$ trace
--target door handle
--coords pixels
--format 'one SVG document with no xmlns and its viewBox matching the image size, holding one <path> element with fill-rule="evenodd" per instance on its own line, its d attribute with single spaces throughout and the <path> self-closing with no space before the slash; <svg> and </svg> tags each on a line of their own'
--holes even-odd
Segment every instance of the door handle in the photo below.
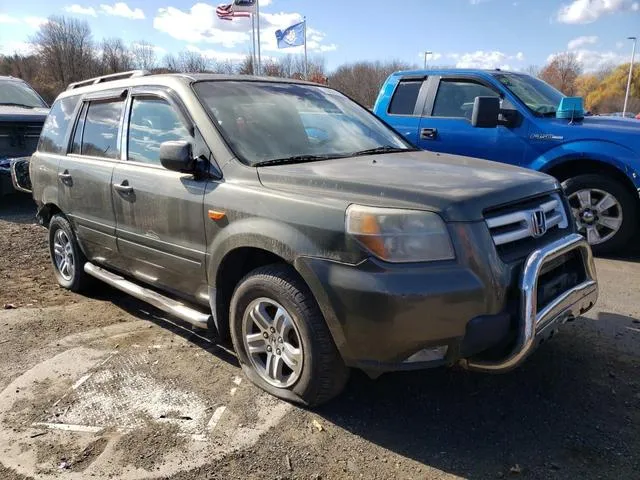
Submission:
<svg viewBox="0 0 640 480">
<path fill-rule="evenodd" d="M 421 137 L 421 139 L 426 139 L 431 140 L 436 139 L 437 135 L 437 129 L 435 128 L 423 128 L 420 133 Z"/>
<path fill-rule="evenodd" d="M 66 170 L 63 172 L 58 173 L 58 176 L 62 183 L 67 184 L 65 185 L 70 185 L 72 181 L 72 175 L 67 171 L 69 170 Z"/>
<path fill-rule="evenodd" d="M 129 185 L 127 179 L 120 184 L 113 184 L 113 188 L 120 193 L 128 195 L 132 193 L 133 193 L 133 187 Z"/>
</svg>

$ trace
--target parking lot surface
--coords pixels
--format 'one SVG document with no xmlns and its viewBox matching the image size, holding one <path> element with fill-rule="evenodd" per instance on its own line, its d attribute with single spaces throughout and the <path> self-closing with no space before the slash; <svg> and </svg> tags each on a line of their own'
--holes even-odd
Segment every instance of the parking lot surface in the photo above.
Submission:
<svg viewBox="0 0 640 480">
<path fill-rule="evenodd" d="M 640 478 L 640 257 L 631 251 L 616 259 L 596 259 L 601 289 L 599 302 L 587 316 L 565 326 L 559 334 L 533 354 L 521 368 L 507 375 L 493 376 L 446 369 L 387 374 L 374 381 L 355 371 L 343 396 L 315 411 L 303 410 L 264 394 L 245 380 L 231 349 L 211 343 L 204 334 L 142 303 L 101 284 L 90 297 L 73 294 L 57 287 L 49 263 L 45 230 L 33 222 L 34 207 L 28 197 L 4 197 L 0 206 L 0 386 L 0 479 L 97 478 L 143 479 L 280 478 L 304 479 L 359 478 L 451 479 L 456 478 Z"/>
</svg>

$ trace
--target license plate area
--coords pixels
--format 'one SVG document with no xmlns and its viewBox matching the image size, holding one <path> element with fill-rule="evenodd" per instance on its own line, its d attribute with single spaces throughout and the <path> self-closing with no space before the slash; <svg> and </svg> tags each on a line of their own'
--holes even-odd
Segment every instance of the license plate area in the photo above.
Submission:
<svg viewBox="0 0 640 480">
<path fill-rule="evenodd" d="M 586 280 L 586 272 L 584 262 L 580 251 L 576 249 L 551 260 L 547 262 L 543 265 L 538 278 L 536 290 L 537 311 L 540 311 L 561 295 L 572 288 L 580 284 Z"/>
</svg>

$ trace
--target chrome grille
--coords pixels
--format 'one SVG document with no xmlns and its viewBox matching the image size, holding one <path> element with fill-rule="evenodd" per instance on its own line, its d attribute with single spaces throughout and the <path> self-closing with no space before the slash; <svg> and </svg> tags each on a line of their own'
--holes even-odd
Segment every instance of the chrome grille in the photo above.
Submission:
<svg viewBox="0 0 640 480">
<path fill-rule="evenodd" d="M 487 216 L 486 222 L 496 246 L 502 246 L 527 239 L 535 239 L 543 237 L 549 232 L 556 229 L 564 229 L 568 227 L 567 214 L 560 196 L 556 193 L 539 199 L 527 202 L 520 208 L 516 206 L 515 209 L 505 209 L 506 213 L 495 212 Z"/>
</svg>

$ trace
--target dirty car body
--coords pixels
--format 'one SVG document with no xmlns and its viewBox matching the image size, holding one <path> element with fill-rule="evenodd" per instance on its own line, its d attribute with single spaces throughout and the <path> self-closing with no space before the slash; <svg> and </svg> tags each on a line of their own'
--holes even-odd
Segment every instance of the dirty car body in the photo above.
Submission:
<svg viewBox="0 0 640 480">
<path fill-rule="evenodd" d="M 376 117 L 335 90 L 299 81 L 205 75 L 147 75 L 135 72 L 128 77 L 73 86 L 57 98 L 30 167 L 33 192 L 42 222 L 48 226 L 54 271 L 62 286 L 80 291 L 90 275 L 216 334 L 220 342 L 230 336 L 244 371 L 258 385 L 276 396 L 314 406 L 336 396 L 345 384 L 349 367 L 358 367 L 375 376 L 385 371 L 458 364 L 481 371 L 506 371 L 520 364 L 528 354 L 563 322 L 574 319 L 593 306 L 598 292 L 590 246 L 575 231 L 564 196 L 556 179 L 534 171 L 471 158 L 418 151 Z"/>
</svg>

